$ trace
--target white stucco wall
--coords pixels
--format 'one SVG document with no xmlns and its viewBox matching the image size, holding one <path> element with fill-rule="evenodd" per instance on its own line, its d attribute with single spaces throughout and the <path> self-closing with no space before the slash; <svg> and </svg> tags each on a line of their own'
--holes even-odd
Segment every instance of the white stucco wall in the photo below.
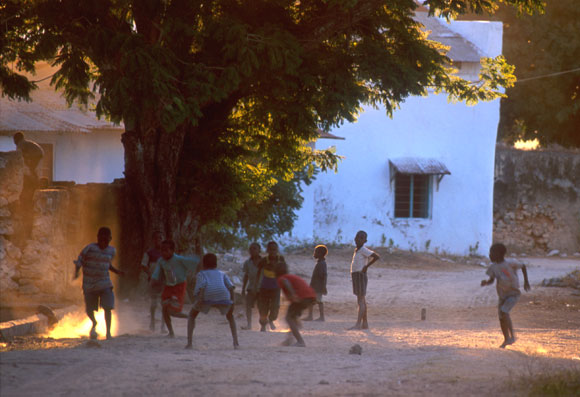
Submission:
<svg viewBox="0 0 580 397">
<path fill-rule="evenodd" d="M 347 139 L 343 141 L 322 139 L 317 142 L 317 149 L 323 149 L 330 145 L 336 146 L 338 154 L 346 156 L 337 173 L 321 174 L 311 186 L 304 187 L 305 201 L 292 232 L 284 240 L 295 243 L 352 243 L 356 232 L 361 229 L 367 231 L 370 245 L 376 246 L 393 244 L 399 248 L 423 251 L 436 251 L 464 255 L 474 252 L 485 255 L 492 241 L 494 164 L 496 136 L 499 119 L 499 100 L 471 106 L 448 103 L 446 95 L 433 95 L 408 98 L 395 113 L 393 119 L 389 119 L 383 110 L 367 108 L 356 123 L 347 124 L 330 132 Z M 438 189 L 434 181 L 430 218 L 394 218 L 394 187 L 390 186 L 389 160 L 402 157 L 434 158 L 444 163 L 452 174 L 443 177 Z M 498 22 L 454 21 L 446 26 L 474 44 L 484 56 L 494 57 L 502 53 L 502 24 Z"/>
<path fill-rule="evenodd" d="M 100 131 L 92 133 L 65 133 L 43 132 L 26 132 L 25 137 L 39 143 L 53 144 L 54 156 L 53 179 L 57 181 L 74 181 L 78 183 L 108 183 L 118 178 L 123 178 L 124 164 L 124 152 L 121 140 L 121 129 L 111 131 Z M 7 151 L 16 149 L 11 136 L 0 136 L 0 151 Z"/>
<path fill-rule="evenodd" d="M 432 95 L 428 97 L 410 97 L 392 119 L 387 118 L 383 110 L 366 109 L 357 122 L 345 125 L 331 132 L 346 139 L 342 141 L 321 139 L 316 143 L 319 150 L 334 144 L 338 153 L 346 157 L 340 165 L 338 173 L 321 174 L 311 186 L 305 188 L 305 202 L 289 240 L 319 243 L 350 243 L 359 229 L 369 232 L 369 244 L 376 246 L 393 244 L 403 249 L 427 250 L 466 255 L 477 246 L 479 254 L 485 254 L 492 240 L 493 178 L 496 134 L 499 117 L 499 101 L 471 106 L 448 103 L 445 95 Z M 390 185 L 388 160 L 401 157 L 417 157 L 434 158 L 443 162 L 452 173 L 441 180 L 438 191 L 434 183 L 431 219 L 408 219 L 394 218 L 394 193 Z"/>
</svg>

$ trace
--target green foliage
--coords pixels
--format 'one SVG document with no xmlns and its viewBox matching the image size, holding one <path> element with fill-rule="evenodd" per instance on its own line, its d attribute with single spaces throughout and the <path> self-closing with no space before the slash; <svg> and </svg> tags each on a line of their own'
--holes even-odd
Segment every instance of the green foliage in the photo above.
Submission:
<svg viewBox="0 0 580 397">
<path fill-rule="evenodd" d="M 63 91 L 68 101 L 88 102 L 95 96 L 97 114 L 125 124 L 125 175 L 148 228 L 164 223 L 170 236 L 198 224 L 209 232 L 222 230 L 262 237 L 288 230 L 292 225 L 292 210 L 300 205 L 299 183 L 319 170 L 335 169 L 339 159 L 332 151 L 316 152 L 306 146 L 322 131 L 355 119 L 364 104 L 384 105 L 389 116 L 409 95 L 425 95 L 429 88 L 448 93 L 451 100 L 473 102 L 501 97 L 501 86 L 511 85 L 510 70 L 503 59 L 485 60 L 480 82 L 471 83 L 455 77 L 439 45 L 427 39 L 412 15 L 418 4 L 410 0 L 324 1 L 314 0 L 204 1 L 122 0 L 84 1 L 72 0 L 4 1 L 0 7 L 0 85 L 4 96 L 27 99 L 35 84 L 20 75 L 24 72 L 33 72 L 36 61 L 46 61 L 59 68 L 51 83 Z M 430 11 L 450 17 L 470 11 L 490 11 L 499 0 L 430 0 Z M 503 0 L 526 12 L 540 6 L 540 0 Z"/>
</svg>

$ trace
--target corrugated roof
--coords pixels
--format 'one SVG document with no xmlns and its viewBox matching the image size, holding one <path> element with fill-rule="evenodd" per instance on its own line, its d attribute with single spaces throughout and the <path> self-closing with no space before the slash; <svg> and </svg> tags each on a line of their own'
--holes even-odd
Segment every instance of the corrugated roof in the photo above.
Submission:
<svg viewBox="0 0 580 397">
<path fill-rule="evenodd" d="M 435 159 L 430 158 L 408 157 L 403 158 L 390 159 L 389 162 L 396 172 L 407 174 L 428 174 L 449 175 L 451 174 L 445 164 Z"/>
<path fill-rule="evenodd" d="M 37 69 L 37 74 L 31 78 L 37 81 L 47 78 L 37 83 L 39 88 L 31 93 L 32 102 L 18 101 L 12 101 L 5 97 L 0 97 L 0 131 L 12 132 L 17 131 L 44 131 L 67 132 L 79 132 L 86 133 L 96 130 L 124 130 L 123 126 L 115 125 L 105 120 L 97 118 L 95 112 L 83 109 L 75 105 L 69 108 L 64 98 L 49 85 L 50 77 L 55 70 L 46 64 L 38 64 Z"/>
<path fill-rule="evenodd" d="M 317 131 L 319 135 L 319 139 L 329 139 L 342 140 L 346 140 L 344 139 L 346 138 L 337 136 L 328 132 L 326 132 L 320 129 L 317 130 Z"/>
<path fill-rule="evenodd" d="M 451 48 L 447 54 L 447 56 L 451 59 L 458 62 L 480 62 L 480 58 L 483 56 L 478 48 L 472 43 L 459 34 L 451 30 L 445 26 L 443 21 L 438 18 L 428 16 L 426 12 L 416 12 L 414 19 L 424 25 L 426 31 L 431 31 L 427 39 L 438 42 Z"/>
</svg>

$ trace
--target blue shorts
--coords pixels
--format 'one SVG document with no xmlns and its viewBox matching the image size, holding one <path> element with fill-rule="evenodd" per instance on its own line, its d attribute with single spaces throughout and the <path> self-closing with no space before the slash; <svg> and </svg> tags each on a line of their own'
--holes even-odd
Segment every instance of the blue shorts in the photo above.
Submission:
<svg viewBox="0 0 580 397">
<path fill-rule="evenodd" d="M 114 309 L 114 299 L 113 288 L 108 288 L 98 291 L 94 291 L 84 292 L 85 306 L 87 311 L 98 311 L 100 303 L 100 307 L 106 310 L 110 310 Z"/>
<path fill-rule="evenodd" d="M 508 314 L 511 310 L 515 306 L 519 299 L 520 295 L 511 295 L 513 296 L 503 297 L 505 298 L 500 298 L 498 304 L 498 313 L 501 315 L 502 312 Z"/>
</svg>

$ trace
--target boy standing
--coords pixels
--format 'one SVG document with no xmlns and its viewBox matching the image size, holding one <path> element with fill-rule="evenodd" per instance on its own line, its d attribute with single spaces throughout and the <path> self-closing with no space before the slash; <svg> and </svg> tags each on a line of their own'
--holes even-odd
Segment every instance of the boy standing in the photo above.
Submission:
<svg viewBox="0 0 580 397">
<path fill-rule="evenodd" d="M 368 281 L 367 272 L 368 268 L 380 258 L 376 253 L 364 246 L 367 241 L 367 233 L 361 230 L 357 232 L 354 240 L 356 245 L 353 256 L 350 269 L 353 288 L 353 294 L 357 296 L 358 310 L 357 323 L 349 329 L 368 329 L 366 294 Z"/>
<path fill-rule="evenodd" d="M 316 302 L 317 300 L 320 316 L 316 321 L 325 321 L 324 312 L 324 308 L 322 300 L 322 296 L 327 294 L 326 284 L 327 286 L 327 265 L 325 259 L 329 249 L 324 245 L 316 245 L 313 256 L 317 261 L 311 277 L 310 285 L 316 293 Z M 309 315 L 303 320 L 308 321 L 313 321 L 313 305 L 309 307 Z"/>
<path fill-rule="evenodd" d="M 169 337 L 174 338 L 174 333 L 170 317 L 187 318 L 186 314 L 182 313 L 186 290 L 186 285 L 187 275 L 189 271 L 196 272 L 200 261 L 198 255 L 191 258 L 186 258 L 174 253 L 175 249 L 175 243 L 171 240 L 164 240 L 161 245 L 161 257 L 151 277 L 152 283 L 159 281 L 163 274 L 165 282 L 161 296 L 163 318 L 169 332 Z"/>
<path fill-rule="evenodd" d="M 268 323 L 273 331 L 276 328 L 274 322 L 278 316 L 280 304 L 280 290 L 276 278 L 276 269 L 278 265 L 285 264 L 285 260 L 283 256 L 279 255 L 278 244 L 272 241 L 267 244 L 267 252 L 268 256 L 262 259 L 258 265 L 258 273 L 256 278 L 258 285 L 258 306 L 260 317 L 261 332 L 266 332 L 266 326 Z"/>
<path fill-rule="evenodd" d="M 299 319 L 304 309 L 310 307 L 314 304 L 316 297 L 315 291 L 300 277 L 292 274 L 288 274 L 286 263 L 280 263 L 276 269 L 277 281 L 284 294 L 291 302 L 287 313 L 286 320 L 291 330 L 291 334 L 297 341 L 293 346 L 301 347 L 305 347 L 305 343 L 299 331 Z M 283 344 L 288 346 L 291 342 L 290 335 Z"/>
<path fill-rule="evenodd" d="M 524 278 L 524 287 L 525 291 L 529 291 L 530 287 L 528 279 L 526 266 L 519 263 L 505 261 L 506 247 L 500 243 L 491 245 L 489 256 L 492 263 L 485 273 L 491 277 L 487 280 L 481 280 L 481 286 L 491 285 L 497 278 L 496 288 L 499 299 L 498 306 L 498 311 L 500 326 L 504 337 L 504 341 L 499 348 L 504 348 L 508 345 L 513 344 L 516 340 L 511 319 L 509 313 L 518 301 L 521 294 L 519 287 L 519 282 L 517 270 L 521 268 Z"/>
<path fill-rule="evenodd" d="M 243 267 L 244 276 L 242 290 L 242 297 L 245 297 L 246 309 L 247 325 L 246 327 L 242 326 L 242 329 L 250 330 L 252 322 L 252 312 L 257 296 L 257 283 L 258 265 L 261 259 L 260 252 L 261 248 L 258 243 L 255 242 L 250 245 L 249 250 L 250 257 L 244 262 Z"/>
<path fill-rule="evenodd" d="M 111 265 L 116 252 L 115 248 L 109 245 L 112 238 L 111 230 L 107 227 L 102 227 L 98 230 L 97 243 L 92 243 L 86 246 L 81 252 L 75 262 L 75 270 L 74 279 L 78 278 L 81 267 L 83 272 L 83 280 L 82 285 L 85 303 L 86 313 L 92 323 L 90 334 L 90 339 L 97 339 L 98 335 L 96 331 L 97 322 L 95 318 L 94 312 L 98 310 L 100 306 L 105 311 L 106 333 L 106 338 L 111 340 L 111 312 L 114 308 L 114 302 L 113 285 L 110 278 L 109 270 L 119 275 L 123 275 L 125 273 Z"/>
<path fill-rule="evenodd" d="M 225 315 L 229 323 L 235 350 L 239 347 L 235 320 L 233 315 L 234 301 L 234 285 L 226 274 L 217 269 L 217 258 L 215 254 L 209 253 L 203 256 L 203 270 L 198 273 L 196 279 L 196 284 L 194 292 L 195 299 L 195 303 L 188 316 L 188 342 L 186 349 L 192 349 L 192 338 L 195 325 L 195 320 L 200 311 L 207 314 L 211 307 L 217 308 L 221 313 Z"/>
<path fill-rule="evenodd" d="M 154 332 L 155 326 L 155 314 L 158 303 L 159 304 L 163 287 L 163 281 L 151 283 L 151 276 L 157 264 L 158 259 L 161 257 L 161 244 L 163 240 L 162 234 L 159 230 L 152 233 L 152 247 L 144 253 L 141 263 L 141 269 L 147 276 L 150 304 L 150 330 Z M 164 329 L 164 322 L 162 318 L 161 325 L 161 333 Z"/>
</svg>

